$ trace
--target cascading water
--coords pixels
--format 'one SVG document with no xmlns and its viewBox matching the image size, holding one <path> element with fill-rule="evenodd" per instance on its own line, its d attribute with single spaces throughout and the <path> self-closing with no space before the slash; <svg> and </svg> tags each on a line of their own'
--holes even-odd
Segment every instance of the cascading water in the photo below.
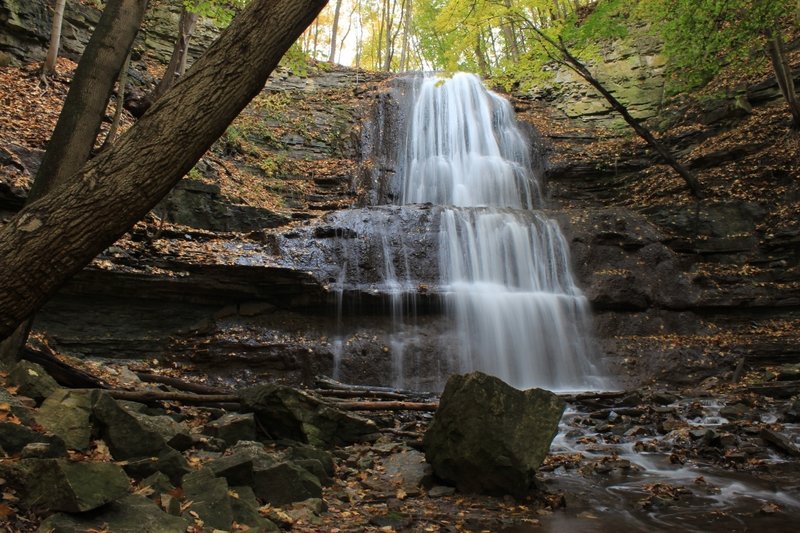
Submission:
<svg viewBox="0 0 800 533">
<path fill-rule="evenodd" d="M 562 390 L 595 388 L 604 386 L 592 361 L 592 345 L 588 338 L 588 303 L 571 276 L 566 242 L 557 224 L 532 208 L 540 203 L 540 187 L 531 169 L 529 145 L 517 125 L 510 102 L 484 88 L 478 77 L 460 72 L 450 78 L 424 77 L 417 87 L 406 136 L 399 159 L 398 175 L 403 205 L 429 203 L 443 206 L 439 223 L 439 269 L 442 295 L 448 314 L 456 321 L 458 345 L 449 347 L 457 371 L 482 370 L 521 388 L 536 386 Z"/>
</svg>

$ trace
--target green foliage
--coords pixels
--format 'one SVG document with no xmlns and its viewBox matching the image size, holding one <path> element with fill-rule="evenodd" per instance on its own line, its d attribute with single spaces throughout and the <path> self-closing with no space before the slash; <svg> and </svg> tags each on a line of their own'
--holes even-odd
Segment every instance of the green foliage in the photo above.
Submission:
<svg viewBox="0 0 800 533">
<path fill-rule="evenodd" d="M 779 19 L 790 14 L 792 8 L 786 0 L 641 0 L 640 12 L 648 19 L 664 40 L 666 54 L 670 60 L 670 92 L 678 92 L 704 85 L 726 65 L 738 63 L 753 65 L 753 59 L 763 60 L 763 36 L 766 29 L 777 27 Z"/>
<path fill-rule="evenodd" d="M 245 6 L 249 0 L 183 0 L 183 5 L 187 11 L 200 15 L 209 19 L 218 27 L 226 27 L 230 22 L 237 11 Z"/>
</svg>

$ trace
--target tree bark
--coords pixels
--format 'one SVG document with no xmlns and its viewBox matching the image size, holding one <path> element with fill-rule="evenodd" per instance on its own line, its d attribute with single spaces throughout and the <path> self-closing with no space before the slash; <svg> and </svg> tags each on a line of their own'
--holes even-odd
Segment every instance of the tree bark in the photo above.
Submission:
<svg viewBox="0 0 800 533">
<path fill-rule="evenodd" d="M 791 67 L 786 56 L 782 37 L 779 31 L 776 31 L 770 28 L 766 30 L 767 42 L 767 51 L 771 61 L 777 82 L 788 105 L 793 118 L 793 126 L 800 129 L 800 105 L 795 88 Z"/>
<path fill-rule="evenodd" d="M 48 50 L 45 61 L 42 67 L 42 78 L 44 79 L 54 73 L 60 45 L 61 33 L 66 0 L 56 0 L 54 11 Z"/>
<path fill-rule="evenodd" d="M 87 164 L 66 183 L 60 184 L 45 196 L 29 204 L 0 230 L 0 339 L 7 337 L 25 319 L 37 310 L 71 276 L 77 272 L 145 215 L 194 165 L 250 100 L 257 95 L 285 52 L 326 4 L 326 0 L 253 0 L 173 88 L 153 105 L 151 109 L 114 144 Z"/>
<path fill-rule="evenodd" d="M 339 21 L 341 5 L 342 5 L 342 0 L 336 0 L 333 22 L 332 23 L 330 49 L 329 58 L 328 60 L 330 64 L 335 62 L 337 42 L 337 33 Z"/>
<path fill-rule="evenodd" d="M 88 159 L 95 142 L 106 107 L 121 68 L 127 57 L 144 15 L 148 0 L 109 0 L 79 62 L 62 110 L 30 192 L 29 200 L 40 198 L 62 183 L 80 169 Z"/>
</svg>

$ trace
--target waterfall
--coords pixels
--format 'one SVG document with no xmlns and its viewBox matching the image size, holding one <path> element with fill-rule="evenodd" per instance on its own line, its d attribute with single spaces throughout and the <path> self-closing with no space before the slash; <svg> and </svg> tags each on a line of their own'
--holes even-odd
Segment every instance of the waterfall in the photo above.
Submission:
<svg viewBox="0 0 800 533">
<path fill-rule="evenodd" d="M 455 325 L 457 342 L 441 348 L 450 354 L 452 369 L 462 372 L 480 370 L 495 375 L 521 389 L 536 386 L 562 390 L 603 387 L 593 363 L 593 348 L 589 335 L 589 304 L 571 276 L 567 244 L 557 224 L 535 209 L 541 202 L 540 185 L 531 168 L 529 143 L 518 126 L 510 102 L 483 87 L 479 77 L 461 72 L 449 78 L 432 76 L 422 77 L 414 93 L 406 137 L 398 157 L 397 177 L 403 205 L 431 203 L 442 207 L 439 219 L 439 267 L 441 297 Z"/>
</svg>

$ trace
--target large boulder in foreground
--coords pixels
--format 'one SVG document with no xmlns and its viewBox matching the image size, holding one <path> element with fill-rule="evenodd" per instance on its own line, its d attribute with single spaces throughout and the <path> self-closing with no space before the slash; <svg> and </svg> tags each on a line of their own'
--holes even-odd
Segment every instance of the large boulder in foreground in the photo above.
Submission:
<svg viewBox="0 0 800 533">
<path fill-rule="evenodd" d="M 454 485 L 464 492 L 483 492 L 495 494 L 509 494 L 520 497 L 528 493 L 534 481 L 535 473 L 547 454 L 565 406 L 565 402 L 551 392 L 541 389 L 517 390 L 499 379 L 479 372 L 464 375 L 454 375 L 448 380 L 432 423 L 424 437 L 425 454 L 437 477 Z"/>
</svg>

